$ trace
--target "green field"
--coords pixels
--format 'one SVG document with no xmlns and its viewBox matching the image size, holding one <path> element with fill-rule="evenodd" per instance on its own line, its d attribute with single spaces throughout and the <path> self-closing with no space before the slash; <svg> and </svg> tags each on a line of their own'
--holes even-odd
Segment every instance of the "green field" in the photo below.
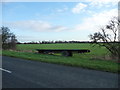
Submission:
<svg viewBox="0 0 120 90">
<path fill-rule="evenodd" d="M 71 44 L 67 43 L 69 44 L 26 44 L 28 45 L 24 44 L 21 44 L 17 45 L 17 50 L 30 50 L 35 51 L 35 49 L 88 49 L 92 51 L 88 54 L 86 55 L 90 56 L 88 55 L 102 56 L 106 55 L 108 52 L 106 48 L 97 46 L 93 47 L 93 45 L 88 43 L 86 44 L 81 43 L 83 44 L 74 44 L 76 43 Z"/>
<path fill-rule="evenodd" d="M 87 43 L 83 44 L 84 43 L 80 44 L 76 44 L 74 43 L 72 44 L 21 44 L 17 45 L 17 50 L 15 51 L 11 51 L 5 50 L 1 53 L 3 53 L 3 55 L 16 57 L 21 58 L 32 60 L 35 60 L 43 62 L 51 63 L 62 64 L 71 66 L 75 66 L 80 67 L 92 69 L 105 71 L 114 72 L 118 72 L 118 63 L 115 62 L 115 60 L 105 60 L 104 56 L 109 55 L 109 53 L 106 48 L 97 46 L 93 47 L 92 45 Z M 41 54 L 37 54 L 35 53 L 35 49 L 88 49 L 92 51 L 89 53 L 80 54 L 76 53 L 73 54 L 73 57 L 65 57 L 60 55 L 60 53 L 55 54 L 53 55 Z"/>
</svg>

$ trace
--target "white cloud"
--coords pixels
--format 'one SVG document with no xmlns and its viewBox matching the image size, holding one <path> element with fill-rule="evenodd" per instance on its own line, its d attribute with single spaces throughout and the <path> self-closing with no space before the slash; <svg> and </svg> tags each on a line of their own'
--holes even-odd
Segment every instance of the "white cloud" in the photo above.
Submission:
<svg viewBox="0 0 120 90">
<path fill-rule="evenodd" d="M 23 21 L 9 22 L 3 22 L 3 25 L 8 26 L 12 28 L 14 28 L 24 30 L 28 30 L 42 32 L 47 32 L 45 31 L 49 32 L 48 31 L 52 32 L 50 31 L 55 32 L 63 31 L 67 29 L 66 27 L 57 25 L 55 26 L 47 22 L 32 20 L 26 20 L 28 21 Z"/>
<path fill-rule="evenodd" d="M 63 31 L 64 30 L 68 30 L 68 28 L 63 26 L 57 26 L 50 28 L 54 30 L 57 32 Z"/>
<path fill-rule="evenodd" d="M 73 13 L 80 13 L 83 9 L 87 7 L 87 5 L 82 3 L 78 3 L 72 10 Z"/>
<path fill-rule="evenodd" d="M 67 11 L 69 9 L 66 7 L 62 9 L 57 9 L 57 12 L 61 12 L 59 13 Z"/>
<path fill-rule="evenodd" d="M 91 17 L 84 19 L 83 23 L 76 25 L 75 30 L 80 31 L 85 30 L 89 31 L 94 32 L 98 30 L 99 30 L 100 26 L 102 26 L 106 25 L 111 18 L 115 16 L 117 16 L 118 12 L 117 9 L 113 9 L 109 11 L 105 11 L 98 13 L 95 14 Z"/>
<path fill-rule="evenodd" d="M 83 0 L 83 2 L 89 2 L 91 6 L 96 6 L 100 7 L 104 6 L 109 7 L 112 5 L 112 6 L 118 4 L 119 0 Z M 110 4 L 111 4 L 111 5 L 110 6 Z"/>
<path fill-rule="evenodd" d="M 75 27 L 69 28 L 65 26 L 59 25 L 53 25 L 47 22 L 32 20 L 23 21 L 9 22 L 5 22 L 3 25 L 18 29 L 24 30 L 28 30 L 42 32 L 53 32 L 68 31 L 73 31 L 71 30 L 76 31 L 80 31 L 87 30 L 85 31 L 96 32 L 94 31 L 99 30 L 99 27 L 102 26 L 106 25 L 111 18 L 118 15 L 118 11 L 117 9 L 113 9 L 109 11 L 105 11 L 98 13 L 93 14 L 92 17 L 85 18 L 83 22 L 81 24 L 77 24 Z"/>
<path fill-rule="evenodd" d="M 79 1 L 84 2 L 103 2 L 107 3 L 111 2 L 115 3 L 113 2 L 118 1 L 120 0 L 4 0 L 1 2 L 81 2 Z"/>
</svg>

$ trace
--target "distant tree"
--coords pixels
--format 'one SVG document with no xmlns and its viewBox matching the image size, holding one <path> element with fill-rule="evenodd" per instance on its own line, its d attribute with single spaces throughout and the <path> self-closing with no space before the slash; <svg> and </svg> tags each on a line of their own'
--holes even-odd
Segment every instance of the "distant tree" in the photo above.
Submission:
<svg viewBox="0 0 120 90">
<path fill-rule="evenodd" d="M 2 26 L 0 30 L 1 32 L 2 30 L 2 48 L 5 49 L 16 49 L 16 45 L 17 41 L 16 36 L 12 33 L 11 33 L 9 28 L 7 27 Z"/>
<path fill-rule="evenodd" d="M 117 41 L 117 38 L 118 32 L 120 28 L 118 28 L 120 24 L 120 20 L 116 17 L 115 17 L 111 19 L 107 25 L 105 25 L 105 27 L 100 28 L 100 31 L 98 32 L 93 33 L 95 34 L 90 34 L 89 36 L 92 41 L 100 46 L 102 46 L 106 48 L 110 51 L 111 55 L 119 60 L 120 60 L 120 44 L 119 41 L 118 43 L 119 37 Z M 109 33 L 110 32 L 112 33 Z"/>
</svg>

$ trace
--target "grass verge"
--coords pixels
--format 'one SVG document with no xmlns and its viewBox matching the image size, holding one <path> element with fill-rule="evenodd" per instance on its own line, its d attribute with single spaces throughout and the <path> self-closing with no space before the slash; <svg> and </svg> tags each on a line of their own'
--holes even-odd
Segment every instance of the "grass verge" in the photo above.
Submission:
<svg viewBox="0 0 120 90">
<path fill-rule="evenodd" d="M 111 61 L 97 60 L 92 60 L 88 58 L 89 59 L 85 58 L 79 58 L 69 57 L 57 56 L 51 55 L 39 54 L 24 52 L 18 52 L 5 50 L 1 53 L 5 56 L 10 56 L 20 58 L 31 60 L 35 60 L 43 62 L 52 63 L 66 65 L 80 67 L 91 69 L 104 71 L 116 73 L 118 72 L 118 66 L 119 64 L 115 62 Z"/>
</svg>

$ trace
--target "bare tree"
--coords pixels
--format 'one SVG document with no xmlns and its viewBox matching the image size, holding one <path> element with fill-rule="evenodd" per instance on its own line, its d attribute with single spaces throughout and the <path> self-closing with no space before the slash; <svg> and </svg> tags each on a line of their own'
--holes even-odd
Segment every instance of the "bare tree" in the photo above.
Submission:
<svg viewBox="0 0 120 90">
<path fill-rule="evenodd" d="M 3 27 L 5 26 L 1 27 L 0 31 L 2 31 L 1 35 L 2 33 L 2 48 L 5 49 L 16 49 L 16 44 L 17 40 L 14 34 L 9 31 L 11 30 L 7 27 Z"/>
<path fill-rule="evenodd" d="M 103 46 L 107 48 L 110 52 L 112 56 L 118 58 L 116 59 L 120 60 L 120 49 L 119 36 L 118 38 L 119 34 L 118 36 L 119 29 L 120 21 L 117 17 L 115 17 L 111 19 L 107 25 L 105 25 L 105 27 L 100 28 L 100 31 L 98 32 L 93 33 L 95 34 L 90 34 L 89 36 L 92 41 L 100 46 Z"/>
</svg>

